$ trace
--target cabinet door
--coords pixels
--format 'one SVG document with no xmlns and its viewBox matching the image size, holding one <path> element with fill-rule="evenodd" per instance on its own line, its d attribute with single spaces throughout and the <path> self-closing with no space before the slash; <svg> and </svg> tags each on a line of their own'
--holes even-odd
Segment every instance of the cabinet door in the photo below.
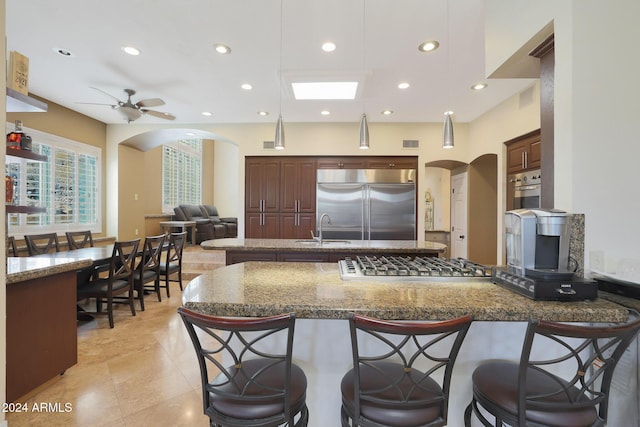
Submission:
<svg viewBox="0 0 640 427">
<path fill-rule="evenodd" d="M 417 158 L 413 157 L 371 157 L 367 158 L 366 165 L 367 168 L 376 169 L 417 169 L 418 163 Z"/>
<path fill-rule="evenodd" d="M 280 222 L 279 214 L 261 213 L 247 213 L 245 217 L 245 238 L 279 238 Z"/>
<path fill-rule="evenodd" d="M 517 173 L 523 171 L 525 168 L 525 154 L 527 150 L 526 140 L 509 146 L 507 149 L 507 173 Z"/>
<path fill-rule="evenodd" d="M 316 198 L 315 194 L 316 188 L 316 163 L 314 159 L 308 158 L 299 158 L 297 159 L 289 159 L 281 161 L 281 177 L 280 181 L 281 189 L 280 206 L 281 212 L 298 212 L 315 213 Z"/>
<path fill-rule="evenodd" d="M 318 158 L 317 163 L 317 169 L 362 169 L 366 167 L 366 163 L 364 157 L 352 156 L 354 157 L 326 157 Z"/>
<path fill-rule="evenodd" d="M 280 219 L 280 234 L 282 239 L 311 239 L 311 231 L 313 231 L 315 235 L 315 214 L 302 214 L 292 213 L 290 214 L 281 214 Z"/>
<path fill-rule="evenodd" d="M 527 169 L 537 169 L 541 167 L 541 141 L 537 140 L 530 143 L 529 147 L 528 156 L 528 160 Z"/>
<path fill-rule="evenodd" d="M 245 209 L 248 211 L 270 211 L 275 212 L 279 209 L 280 187 L 280 163 L 278 159 L 260 158 L 252 158 L 246 160 L 245 167 Z"/>
</svg>

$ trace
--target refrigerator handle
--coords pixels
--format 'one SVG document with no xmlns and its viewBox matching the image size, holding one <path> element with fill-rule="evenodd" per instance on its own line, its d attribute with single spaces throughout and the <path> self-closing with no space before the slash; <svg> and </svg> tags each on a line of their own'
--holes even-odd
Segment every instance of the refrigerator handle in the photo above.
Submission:
<svg viewBox="0 0 640 427">
<path fill-rule="evenodd" d="M 371 224 L 369 211 L 370 207 L 370 202 L 369 198 L 370 194 L 370 191 L 368 187 L 363 187 L 363 211 L 362 230 L 362 240 L 370 240 L 371 236 L 370 229 Z"/>
</svg>

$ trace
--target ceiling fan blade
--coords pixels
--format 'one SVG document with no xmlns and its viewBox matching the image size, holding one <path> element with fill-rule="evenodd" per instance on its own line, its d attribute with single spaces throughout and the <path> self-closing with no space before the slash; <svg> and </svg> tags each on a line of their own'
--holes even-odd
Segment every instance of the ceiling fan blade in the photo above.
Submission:
<svg viewBox="0 0 640 427">
<path fill-rule="evenodd" d="M 112 95 L 98 88 L 94 87 L 89 87 L 104 94 L 108 96 L 117 101 L 119 102 L 117 103 L 121 103 L 121 101 L 119 99 Z"/>
<path fill-rule="evenodd" d="M 161 112 L 153 110 L 149 110 L 141 109 L 141 110 L 144 114 L 148 114 L 156 117 L 168 120 L 174 120 L 175 116 L 169 113 Z"/>
<path fill-rule="evenodd" d="M 151 99 L 146 99 L 138 101 L 136 104 L 139 107 L 155 107 L 160 106 L 165 104 L 165 103 L 162 99 L 158 98 L 149 98 Z"/>
<path fill-rule="evenodd" d="M 120 106 L 118 106 L 118 105 L 102 103 L 83 102 L 75 102 L 76 104 L 89 105 L 94 105 L 109 106 L 115 109 Z"/>
</svg>

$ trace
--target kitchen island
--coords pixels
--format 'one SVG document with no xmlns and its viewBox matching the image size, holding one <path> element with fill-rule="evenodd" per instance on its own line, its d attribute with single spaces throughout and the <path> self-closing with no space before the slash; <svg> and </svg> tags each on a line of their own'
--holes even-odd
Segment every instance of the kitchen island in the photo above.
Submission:
<svg viewBox="0 0 640 427">
<path fill-rule="evenodd" d="M 603 299 L 578 302 L 544 302 L 534 301 L 493 284 L 486 279 L 447 279 L 443 281 L 383 281 L 365 280 L 341 281 L 337 263 L 309 263 L 247 262 L 210 271 L 192 280 L 183 293 L 183 304 L 188 308 L 212 315 L 250 317 L 295 312 L 297 317 L 294 344 L 294 359 L 305 371 L 308 377 L 308 403 L 310 410 L 310 427 L 338 425 L 341 400 L 339 386 L 341 377 L 352 366 L 347 314 L 352 311 L 385 319 L 444 320 L 468 314 L 475 318 L 459 354 L 454 373 L 449 413 L 449 425 L 462 425 L 463 412 L 471 397 L 471 372 L 482 360 L 499 357 L 518 359 L 528 319 L 535 318 L 557 321 L 584 322 L 621 322 L 627 319 L 627 310 L 620 305 Z"/>
<path fill-rule="evenodd" d="M 90 259 L 81 260 L 73 259 L 38 257 L 8 257 L 7 262 L 6 289 L 6 349 L 6 388 L 7 402 L 12 402 L 59 375 L 67 369 L 77 363 L 77 349 L 76 292 L 77 270 L 93 265 Z"/>
<path fill-rule="evenodd" d="M 201 248 L 212 250 L 224 250 L 226 254 L 226 265 L 251 261 L 313 262 L 335 262 L 348 256 L 361 255 L 388 256 L 409 256 L 436 257 L 445 252 L 448 247 L 444 244 L 435 242 L 408 240 L 341 240 L 325 239 L 323 243 L 309 239 L 254 239 L 224 238 L 201 242 Z"/>
</svg>

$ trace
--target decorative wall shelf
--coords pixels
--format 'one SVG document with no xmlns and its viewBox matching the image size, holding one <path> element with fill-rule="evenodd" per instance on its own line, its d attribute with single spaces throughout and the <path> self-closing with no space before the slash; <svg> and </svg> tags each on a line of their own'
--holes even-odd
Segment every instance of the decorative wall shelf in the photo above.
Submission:
<svg viewBox="0 0 640 427">
<path fill-rule="evenodd" d="M 22 206 L 6 204 L 5 207 L 8 214 L 14 213 L 23 214 L 30 214 L 45 213 L 47 209 L 43 207 L 31 206 Z"/>
<path fill-rule="evenodd" d="M 47 104 L 34 98 L 30 97 L 7 87 L 6 90 L 6 112 L 45 112 L 49 109 Z"/>
<path fill-rule="evenodd" d="M 6 150 L 6 156 L 14 158 L 23 158 L 35 161 L 47 161 L 47 156 L 39 154 L 26 150 L 18 149 L 7 147 Z"/>
</svg>

